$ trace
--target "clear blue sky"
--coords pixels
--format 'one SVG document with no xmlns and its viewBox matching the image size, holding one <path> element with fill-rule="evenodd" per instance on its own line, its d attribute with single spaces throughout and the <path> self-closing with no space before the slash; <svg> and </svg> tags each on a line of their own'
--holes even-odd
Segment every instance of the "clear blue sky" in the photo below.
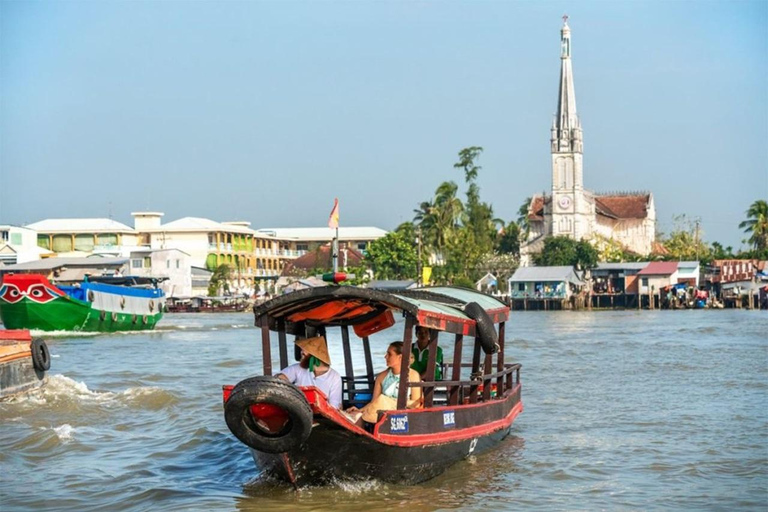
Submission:
<svg viewBox="0 0 768 512">
<path fill-rule="evenodd" d="M 22 224 L 53 217 L 112 217 L 132 226 L 131 210 L 165 211 L 165 222 L 186 216 L 249 221 L 256 227 L 324 226 L 336 195 L 341 201 L 341 225 L 374 225 L 388 230 L 411 218 L 419 202 L 430 198 L 440 181 L 464 178 L 452 165 L 461 147 L 482 145 L 481 198 L 492 203 L 497 216 L 511 221 L 526 197 L 550 188 L 549 129 L 557 98 L 561 15 L 570 15 L 576 95 L 584 133 L 584 184 L 594 191 L 650 190 L 655 196 L 661 231 L 670 231 L 675 213 L 701 219 L 705 239 L 739 247 L 742 236 L 737 227 L 750 203 L 768 195 L 768 1 L 686 2 L 449 2 L 427 1 L 399 2 L 1 1 L 0 11 L 0 223 Z"/>
</svg>

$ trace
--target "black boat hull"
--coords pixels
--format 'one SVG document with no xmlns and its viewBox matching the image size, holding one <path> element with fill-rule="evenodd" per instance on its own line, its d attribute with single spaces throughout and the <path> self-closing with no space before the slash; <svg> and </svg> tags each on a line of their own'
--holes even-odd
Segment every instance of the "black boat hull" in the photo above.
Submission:
<svg viewBox="0 0 768 512">
<path fill-rule="evenodd" d="M 438 476 L 455 463 L 471 455 L 481 453 L 493 447 L 509 435 L 512 422 L 522 409 L 519 387 L 506 399 L 481 405 L 445 407 L 429 411 L 410 412 L 412 429 L 401 437 L 381 433 L 392 424 L 392 416 L 403 416 L 395 411 L 386 414 L 379 423 L 373 436 L 339 422 L 333 417 L 316 414 L 311 436 L 298 448 L 286 453 L 272 454 L 250 449 L 257 466 L 271 476 L 300 486 L 327 483 L 340 480 L 359 480 L 374 479 L 389 483 L 416 484 Z M 474 418 L 478 420 L 496 416 L 499 420 L 469 425 L 462 429 L 428 433 L 418 428 L 434 422 L 433 415 L 441 419 L 444 412 L 453 413 L 457 423 L 461 423 L 461 417 L 470 422 Z"/>
</svg>

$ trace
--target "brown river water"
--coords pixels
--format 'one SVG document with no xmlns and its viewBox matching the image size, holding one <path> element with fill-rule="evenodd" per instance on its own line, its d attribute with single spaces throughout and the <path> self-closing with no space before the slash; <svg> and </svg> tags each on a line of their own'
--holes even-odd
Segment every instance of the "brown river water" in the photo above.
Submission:
<svg viewBox="0 0 768 512">
<path fill-rule="evenodd" d="M 298 489 L 262 477 L 246 448 L 226 429 L 220 387 L 260 372 L 259 339 L 250 314 L 168 314 L 154 332 L 86 335 L 46 334 L 53 359 L 47 388 L 28 396 L 0 404 L 0 511 L 210 510 L 262 512 L 272 510 L 516 510 L 768 510 L 768 312 L 736 310 L 704 311 L 514 312 L 507 329 L 508 354 L 522 365 L 524 411 L 513 424 L 511 436 L 491 452 L 467 458 L 436 479 L 416 486 L 398 486 L 370 480 Z M 403 332 L 396 326 L 373 340 L 375 368 L 383 368 L 385 345 Z M 329 332 L 332 359 L 343 369 L 339 332 Z M 364 367 L 361 353 L 355 364 Z"/>
</svg>

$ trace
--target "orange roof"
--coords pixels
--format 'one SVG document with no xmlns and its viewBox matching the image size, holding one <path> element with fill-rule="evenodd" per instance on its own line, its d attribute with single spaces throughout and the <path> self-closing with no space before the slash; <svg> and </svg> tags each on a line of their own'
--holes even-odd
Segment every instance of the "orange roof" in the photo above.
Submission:
<svg viewBox="0 0 768 512">
<path fill-rule="evenodd" d="M 544 220 L 544 203 L 545 205 L 544 197 L 536 195 L 532 198 L 531 203 L 529 206 L 528 215 L 528 220 L 537 220 L 539 221 Z"/>
<path fill-rule="evenodd" d="M 333 267 L 330 243 L 317 248 L 290 262 L 285 267 L 282 274 L 283 276 L 292 275 L 298 270 L 329 269 Z M 360 265 L 364 257 L 360 252 L 350 247 L 347 248 L 339 247 L 339 267 L 352 267 Z"/>
<path fill-rule="evenodd" d="M 641 219 L 647 217 L 647 207 L 650 201 L 650 194 L 638 194 L 636 195 L 595 195 L 595 201 L 597 213 L 610 217 L 622 219 L 631 219 L 629 218 Z"/>
</svg>

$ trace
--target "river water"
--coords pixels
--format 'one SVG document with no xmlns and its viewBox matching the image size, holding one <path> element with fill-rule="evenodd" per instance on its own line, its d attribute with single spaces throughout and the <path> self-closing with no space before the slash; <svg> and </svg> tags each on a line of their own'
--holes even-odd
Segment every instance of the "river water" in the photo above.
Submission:
<svg viewBox="0 0 768 512">
<path fill-rule="evenodd" d="M 410 510 L 766 510 L 768 506 L 768 313 L 755 310 L 705 311 L 514 312 L 507 330 L 508 354 L 522 365 L 524 411 L 513 425 L 511 436 L 492 452 L 470 457 L 434 480 L 412 487 L 375 482 L 342 482 L 326 487 L 291 488 L 262 478 L 246 448 L 231 435 L 224 422 L 220 386 L 260 372 L 259 337 L 250 314 L 168 314 L 156 331 L 130 334 L 46 335 L 53 359 L 47 388 L 32 395 L 0 404 L 0 509 L 4 512 L 19 510 L 89 511 L 94 510 L 202 510 L 243 511 L 292 510 Z M 401 334 L 392 329 L 374 344 L 375 366 L 382 369 L 385 343 Z M 332 359 L 343 369 L 338 333 L 329 332 Z"/>
</svg>

